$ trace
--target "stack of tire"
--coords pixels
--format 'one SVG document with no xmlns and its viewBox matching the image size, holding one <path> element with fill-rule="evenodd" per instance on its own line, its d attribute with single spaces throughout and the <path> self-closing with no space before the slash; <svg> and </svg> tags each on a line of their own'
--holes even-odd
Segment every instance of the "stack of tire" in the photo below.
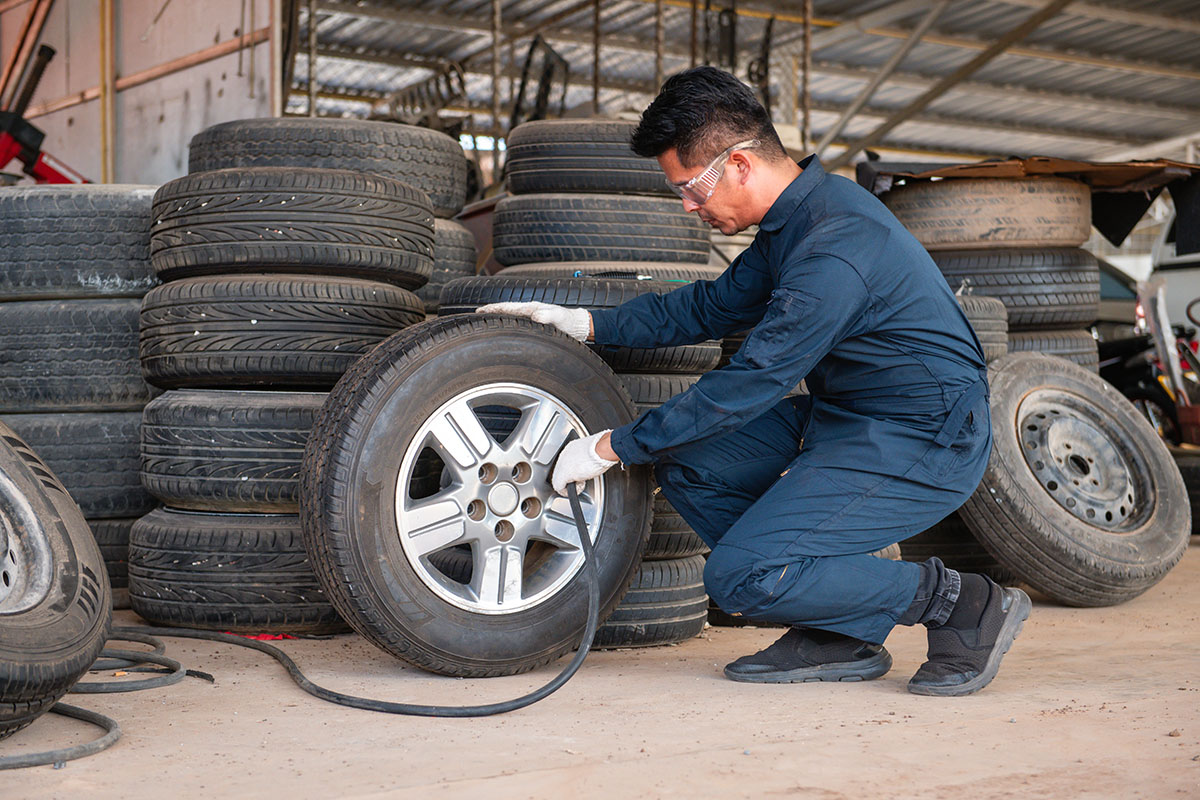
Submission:
<svg viewBox="0 0 1200 800">
<path fill-rule="evenodd" d="M 344 628 L 311 571 L 298 520 L 298 472 L 308 433 L 329 389 L 360 356 L 394 332 L 425 319 L 424 304 L 413 292 L 428 282 L 434 266 L 434 212 L 446 217 L 460 211 L 465 193 L 466 160 L 458 143 L 441 133 L 389 123 L 334 120 L 253 119 L 226 123 L 204 130 L 191 140 L 189 175 L 163 185 L 154 196 L 151 260 L 163 285 L 146 295 L 141 312 L 141 361 L 148 381 L 168 391 L 145 408 L 142 430 L 142 482 L 164 504 L 134 524 L 130 547 L 130 603 L 141 616 L 160 624 L 238 631 L 316 633 Z"/>
<path fill-rule="evenodd" d="M 126 185 L 10 187 L 0 192 L 0 416 L 49 466 L 81 508 L 102 550 L 118 607 L 127 607 L 126 553 L 131 524 L 155 505 L 138 479 L 139 431 L 142 408 L 156 393 L 142 378 L 137 357 L 139 299 L 157 282 L 149 263 L 148 245 L 154 187 Z"/>
<path fill-rule="evenodd" d="M 1130 405 L 1098 377 L 1097 343 L 1087 329 L 1099 312 L 1099 269 L 1094 257 L 1079 248 L 1091 231 L 1091 188 L 1076 180 L 1051 177 L 1023 179 L 962 179 L 915 183 L 886 192 L 881 199 L 931 253 L 952 288 L 996 298 L 1007 311 L 1009 357 L 989 360 L 995 445 L 983 483 L 963 508 L 933 528 L 901 543 L 905 559 L 920 560 L 937 555 L 953 568 L 988 573 L 1001 582 L 1024 581 L 1057 600 L 1074 605 L 1107 605 L 1137 595 L 1162 577 L 1182 552 L 1175 530 L 1187 513 L 1175 497 L 1183 480 L 1158 466 L 1167 461 L 1151 431 L 1139 429 Z M 1078 368 L 1034 354 L 1056 356 L 1076 363 Z M 1106 457 L 1114 447 L 1124 454 L 1117 460 Z M 1142 548 L 1134 560 L 1126 556 L 1134 547 Z M 1057 398 L 1084 397 L 1077 403 Z"/>
<path fill-rule="evenodd" d="M 1091 190 L 1085 183 L 1065 178 L 1054 177 L 1031 179 L 961 179 L 916 183 L 889 191 L 881 199 L 929 251 L 954 291 L 966 285 L 972 293 L 1000 298 L 1008 312 L 1010 352 L 1039 352 L 1062 357 L 1098 372 L 1097 343 L 1088 328 L 1099 317 L 1099 266 L 1094 256 L 1079 247 L 1087 240 L 1091 229 Z"/>
<path fill-rule="evenodd" d="M 510 132 L 507 153 L 508 196 L 497 203 L 493 220 L 493 254 L 504 269 L 496 277 L 462 280 L 449 284 L 442 294 L 442 314 L 463 313 L 490 302 L 533 300 L 590 309 L 613 307 L 645 293 L 664 293 L 692 280 L 717 277 L 722 270 L 707 265 L 710 249 L 708 227 L 685 211 L 666 185 L 655 161 L 635 156 L 628 147 L 634 123 L 612 120 L 556 120 L 526 123 Z M 632 647 L 674 643 L 695 636 L 704 628 L 707 603 L 702 580 L 704 544 L 656 490 L 651 535 L 639 572 L 621 604 L 601 627 L 596 638 L 597 647 Z M 683 391 L 719 361 L 720 347 L 714 341 L 678 347 L 649 349 L 592 347 L 620 377 L 641 413 Z"/>
</svg>

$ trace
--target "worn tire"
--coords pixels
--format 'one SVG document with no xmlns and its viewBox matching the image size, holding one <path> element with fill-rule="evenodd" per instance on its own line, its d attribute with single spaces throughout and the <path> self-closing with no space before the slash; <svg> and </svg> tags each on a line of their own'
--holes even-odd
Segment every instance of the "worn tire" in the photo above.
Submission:
<svg viewBox="0 0 1200 800">
<path fill-rule="evenodd" d="M 140 352 L 143 371 L 150 383 L 166 388 L 192 387 L 231 388 L 263 386 L 328 390 L 356 359 L 394 332 L 425 319 L 422 304 L 412 292 L 387 284 L 356 279 L 307 276 L 214 276 L 173 281 L 151 291 L 142 302 Z"/>
<path fill-rule="evenodd" d="M 117 297 L 139 297 L 158 282 L 149 263 L 148 244 L 154 186 L 106 184 L 15 186 L 0 192 L 0 217 L 4 222 L 0 235 L 0 296 L 6 300 Z"/>
<path fill-rule="evenodd" d="M 1009 339 L 1007 313 L 1004 304 L 995 298 L 978 295 L 961 295 L 956 298 L 980 342 L 987 364 L 1009 352 Z"/>
<path fill-rule="evenodd" d="M 707 263 L 710 246 L 706 225 L 699 219 L 684 212 L 678 201 L 645 197 L 591 194 L 538 194 L 506 197 L 496 204 L 492 223 L 494 259 L 502 265 L 573 261 L 614 261 Z"/>
<path fill-rule="evenodd" d="M 643 561 L 623 600 L 598 630 L 592 646 L 598 649 L 656 646 L 681 642 L 699 635 L 703 630 L 708 614 L 708 598 L 703 584 L 704 556 L 695 556 L 667 560 Z"/>
<path fill-rule="evenodd" d="M 1003 566 L 1043 593 L 1066 604 L 1080 606 L 1112 605 L 1135 597 L 1159 581 L 1181 558 L 1191 531 L 1191 517 L 1184 483 L 1167 448 L 1142 416 L 1117 390 L 1093 373 L 1060 358 L 1030 353 L 1011 353 L 989 368 L 994 446 L 981 484 L 959 512 L 976 537 Z"/>
<path fill-rule="evenodd" d="M 297 515 L 235 514 L 208 514 L 161 508 L 138 520 L 130 531 L 129 554 L 130 603 L 134 611 L 154 624 L 234 632 L 312 634 L 341 632 L 347 630 L 315 578 L 304 547 Z"/>
<path fill-rule="evenodd" d="M 517 265 L 505 268 L 500 275 L 505 277 L 558 278 L 588 277 L 611 279 L 615 278 L 644 279 L 677 285 L 698 280 L 711 280 L 719 277 L 723 269 L 688 263 L 673 263 L 598 261 L 594 262 L 552 262 Z"/>
<path fill-rule="evenodd" d="M 646 293 L 664 293 L 673 290 L 678 285 L 663 282 L 589 278 L 512 278 L 497 276 L 460 279 L 447 284 L 441 295 L 439 314 L 444 315 L 471 313 L 477 307 L 490 303 L 510 301 L 540 301 L 569 307 L 594 309 L 611 308 Z M 596 352 L 617 372 L 641 372 L 697 374 L 713 368 L 720 358 L 720 346 L 715 342 L 702 342 L 696 344 L 657 348 L 632 348 L 609 345 L 588 345 Z"/>
<path fill-rule="evenodd" d="M 1091 188 L 1082 182 L 1058 177 L 1029 178 L 951 179 L 939 181 L 915 181 L 887 192 L 880 198 L 905 227 L 929 250 L 1034 247 L 1078 247 L 1088 239 L 1091 229 Z"/>
<path fill-rule="evenodd" d="M 1192 531 L 1193 535 L 1200 533 L 1200 455 L 1195 455 L 1184 451 L 1172 450 L 1173 457 L 1179 470 L 1187 491 L 1192 515 Z"/>
<path fill-rule="evenodd" d="M 1002 301 L 1007 309 L 1010 330 L 1085 327 L 1097 319 L 1099 312 L 1099 268 L 1094 256 L 1081 249 L 1032 250 L 1028 249 L 997 249 L 986 251 L 944 251 L 931 254 L 952 289 L 957 291 L 965 280 L 975 293 L 994 297 Z"/>
<path fill-rule="evenodd" d="M 0 739 L 9 736 L 49 710 L 91 666 L 107 639 L 111 622 L 111 591 L 101 554 L 81 511 L 46 464 L 8 427 L 0 422 L 0 664 Z"/>
<path fill-rule="evenodd" d="M 128 589 L 128 549 L 130 529 L 137 518 L 105 519 L 87 520 L 100 549 L 112 589 Z M 114 598 L 114 608 L 123 607 L 116 603 Z M 126 596 L 125 608 L 129 608 Z"/>
<path fill-rule="evenodd" d="M 1094 372 L 1099 372 L 1098 343 L 1089 330 L 1051 330 L 1047 331 L 1025 331 L 1015 332 L 1009 335 L 1008 347 L 1011 352 L 1035 352 L 1062 357 Z"/>
<path fill-rule="evenodd" d="M 262 119 L 233 120 L 207 128 L 193 137 L 189 148 L 189 174 L 228 168 L 276 167 L 336 169 L 385 176 L 402 181 L 422 191 L 429 197 L 438 216 L 451 218 L 463 208 L 467 184 L 467 159 L 459 143 L 442 133 L 423 128 L 387 122 L 335 119 Z"/>
<path fill-rule="evenodd" d="M 429 279 L 433 265 L 433 217 L 426 196 L 401 182 L 381 176 L 336 170 L 260 167 L 199 173 L 168 182 L 155 193 L 150 249 L 153 267 L 164 281 L 204 275 L 258 272 L 303 273 L 384 281 L 408 288 L 417 288 Z"/>
<path fill-rule="evenodd" d="M 934 557 L 940 558 L 947 567 L 958 571 L 985 574 L 1001 585 L 1012 585 L 1015 581 L 1015 575 L 999 563 L 979 542 L 970 529 L 956 511 L 934 526 L 899 543 L 902 560 L 920 563 Z"/>
<path fill-rule="evenodd" d="M 450 220 L 436 219 L 434 227 L 434 265 L 431 278 L 425 285 L 416 290 L 416 295 L 420 298 L 427 313 L 437 314 L 439 293 L 445 284 L 455 279 L 475 275 L 478 256 L 477 248 L 474 236 L 465 226 Z"/>
<path fill-rule="evenodd" d="M 511 131 L 507 140 L 506 163 L 509 190 L 513 195 L 550 192 L 575 192 L 673 196 L 655 159 L 638 157 L 630 148 L 630 139 L 636 123 L 622 120 L 563 120 L 530 121 L 518 126 Z"/>
<path fill-rule="evenodd" d="M 650 537 L 643 554 L 643 560 L 673 559 L 707 554 L 709 550 L 708 546 L 695 532 L 660 492 L 656 489 L 653 502 L 653 517 Z"/>
<path fill-rule="evenodd" d="M 78 413 L 26 414 L 1 415 L 0 419 L 18 433 L 50 467 L 89 520 L 140 516 L 155 507 L 155 501 L 142 486 L 139 478 L 140 450 L 139 428 L 142 416 L 140 412 L 82 412 Z"/>
<path fill-rule="evenodd" d="M 75 299 L 0 303 L 0 412 L 139 410 L 156 392 L 144 381 L 137 361 L 138 299 Z"/>
<path fill-rule="evenodd" d="M 639 416 L 649 410 L 660 406 L 675 396 L 685 391 L 699 380 L 700 375 L 672 375 L 638 374 L 619 374 L 619 379 L 632 398 Z"/>
<path fill-rule="evenodd" d="M 143 414 L 141 480 L 148 491 L 169 506 L 187 510 L 248 513 L 295 513 L 298 507 L 298 480 L 302 453 L 316 414 L 325 399 L 324 393 L 200 390 L 170 390 L 146 406 Z"/>
<path fill-rule="evenodd" d="M 507 469 L 505 451 L 488 435 L 483 442 L 470 432 L 480 430 L 454 402 L 495 385 L 535 387 L 573 413 L 586 431 L 617 427 L 633 418 L 632 404 L 605 364 L 573 340 L 527 320 L 496 315 L 472 315 L 433 320 L 394 335 L 352 367 L 333 390 L 319 416 L 304 457 L 301 515 L 306 544 L 319 580 L 344 619 L 377 646 L 426 670 L 462 676 L 483 677 L 527 671 L 557 658 L 579 644 L 588 606 L 578 552 L 563 561 L 544 561 L 555 581 L 536 589 L 540 569 L 521 582 L 506 609 L 508 591 L 484 592 L 482 572 L 477 600 L 494 593 L 495 608 L 488 613 L 466 601 L 474 588 L 431 584 L 423 559 L 472 535 L 485 536 L 491 527 L 462 529 L 452 538 L 411 545 L 412 532 L 398 521 L 398 487 L 407 515 L 425 515 L 419 499 L 412 499 L 406 462 L 431 440 L 474 477 L 473 465 L 485 455 Z M 602 620 L 617 605 L 635 571 L 648 532 L 650 510 L 647 475 L 642 468 L 612 470 L 587 485 L 584 508 L 597 515 L 595 556 Z M 557 426 L 529 429 L 536 442 L 525 458 L 537 470 L 525 490 L 546 492 L 539 476 L 546 472 L 571 421 L 559 411 L 542 417 L 540 401 L 528 424 Z M 545 497 L 561 537 L 574 530 L 562 498 Z M 444 409 L 459 409 L 437 437 L 421 433 Z M 421 516 L 419 530 L 444 533 L 452 529 L 428 516 Z M 464 514 L 453 495 L 424 505 L 430 515 L 451 499 Z M 605 500 L 598 509 L 587 498 L 602 490 Z M 491 575 L 508 588 L 507 571 L 498 569 Z M 405 550 L 409 547 L 430 547 L 419 556 Z"/>
</svg>

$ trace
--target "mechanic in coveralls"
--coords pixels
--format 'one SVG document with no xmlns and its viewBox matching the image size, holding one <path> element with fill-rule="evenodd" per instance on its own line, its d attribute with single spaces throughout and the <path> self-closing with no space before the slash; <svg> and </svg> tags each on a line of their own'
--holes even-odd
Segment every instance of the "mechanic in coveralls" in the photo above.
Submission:
<svg viewBox="0 0 1200 800">
<path fill-rule="evenodd" d="M 554 326 L 579 340 L 636 347 L 672 346 L 712 339 L 753 327 L 731 364 L 702 376 L 693 387 L 627 425 L 572 442 L 561 452 L 552 479 L 555 489 L 596 477 L 617 464 L 654 464 L 662 493 L 711 548 L 704 575 L 708 593 L 727 613 L 791 626 L 773 646 L 725 666 L 728 679 L 762 683 L 875 679 L 887 673 L 893 660 L 882 644 L 895 624 L 928 626 L 928 658 L 907 684 L 915 694 L 970 695 L 990 682 L 1030 611 L 1030 600 L 1020 589 L 999 587 L 986 576 L 949 570 L 936 557 L 920 564 L 883 559 L 869 554 L 930 527 L 958 508 L 980 483 L 992 444 L 986 372 L 981 346 L 941 274 L 921 245 L 872 194 L 847 179 L 826 173 L 814 155 L 797 164 L 788 157 L 764 107 L 734 75 L 699 66 L 668 79 L 631 137 L 634 153 L 656 159 L 685 207 L 728 236 L 757 224 L 755 241 L 717 280 L 693 282 L 665 295 L 646 294 L 615 308 L 590 312 L 540 303 L 497 303 L 478 310 L 516 314 Z M 811 395 L 786 396 L 804 378 Z"/>
</svg>

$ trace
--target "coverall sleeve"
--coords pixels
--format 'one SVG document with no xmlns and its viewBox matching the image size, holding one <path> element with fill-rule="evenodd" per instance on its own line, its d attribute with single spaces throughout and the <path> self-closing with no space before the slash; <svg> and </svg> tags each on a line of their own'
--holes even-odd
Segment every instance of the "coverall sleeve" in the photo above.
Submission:
<svg viewBox="0 0 1200 800">
<path fill-rule="evenodd" d="M 715 338 L 749 327 L 761 318 L 772 284 L 769 266 L 753 243 L 715 280 L 698 280 L 663 295 L 645 294 L 615 308 L 592 311 L 593 339 L 597 344 L 647 348 L 688 344 Z"/>
<path fill-rule="evenodd" d="M 793 389 L 834 346 L 863 324 L 870 308 L 869 295 L 859 273 L 839 257 L 818 254 L 788 267 L 783 284 L 772 293 L 764 316 L 745 341 L 741 350 L 726 367 L 705 374 L 689 389 L 631 423 L 613 431 L 611 444 L 623 463 L 649 463 L 672 449 L 737 429 L 746 422 L 767 411 Z"/>
</svg>

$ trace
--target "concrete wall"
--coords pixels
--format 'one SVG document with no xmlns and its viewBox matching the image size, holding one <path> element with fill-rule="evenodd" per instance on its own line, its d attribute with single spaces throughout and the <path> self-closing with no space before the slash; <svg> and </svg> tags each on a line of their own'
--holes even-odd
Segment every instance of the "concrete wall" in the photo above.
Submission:
<svg viewBox="0 0 1200 800">
<path fill-rule="evenodd" d="M 235 52 L 117 93 L 115 101 L 115 182 L 159 184 L 187 173 L 187 143 L 197 131 L 221 121 L 270 115 L 270 44 L 265 41 L 242 52 L 242 76 L 238 74 L 239 55 Z M 241 36 L 243 0 L 175 0 L 168 5 L 156 25 L 151 23 L 165 0 L 115 0 L 115 65 L 118 79 Z M 30 109 L 99 86 L 99 2 L 95 0 L 56 0 L 40 40 L 59 51 L 44 76 Z M 98 100 L 92 100 L 30 120 L 47 134 L 43 148 L 94 181 L 101 180 L 100 113 Z M 30 4 L 0 14 L 0 61 L 9 58 Z M 254 4 L 254 29 L 270 27 L 270 0 L 246 0 L 246 29 L 250 31 L 250 4 Z M 254 61 L 253 87 L 249 78 L 251 57 Z"/>
</svg>

